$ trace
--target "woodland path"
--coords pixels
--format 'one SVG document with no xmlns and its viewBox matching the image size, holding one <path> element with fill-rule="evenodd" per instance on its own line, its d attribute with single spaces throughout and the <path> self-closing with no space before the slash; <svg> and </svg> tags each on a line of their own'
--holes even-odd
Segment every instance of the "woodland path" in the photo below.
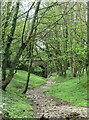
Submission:
<svg viewBox="0 0 89 120">
<path fill-rule="evenodd" d="M 29 89 L 27 93 L 28 99 L 32 104 L 34 111 L 34 118 L 41 118 L 42 120 L 46 120 L 45 118 L 52 120 L 57 120 L 57 118 L 61 120 L 63 119 L 64 120 L 89 120 L 89 118 L 87 118 L 87 113 L 88 115 L 89 108 L 81 107 L 79 107 L 73 106 L 67 103 L 62 100 L 58 100 L 48 96 L 44 94 L 44 91 L 52 86 L 55 82 L 51 81 L 52 80 L 47 80 L 46 84 L 43 85 L 39 87 L 37 87 L 33 89 Z M 45 117 L 42 117 L 43 116 Z"/>
</svg>

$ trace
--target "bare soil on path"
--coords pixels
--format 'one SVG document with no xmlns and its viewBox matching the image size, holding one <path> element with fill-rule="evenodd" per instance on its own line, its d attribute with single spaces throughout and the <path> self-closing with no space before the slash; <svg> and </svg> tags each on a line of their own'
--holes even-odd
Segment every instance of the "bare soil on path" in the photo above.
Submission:
<svg viewBox="0 0 89 120">
<path fill-rule="evenodd" d="M 53 84 L 56 83 L 50 80 L 47 80 L 46 84 L 43 85 L 39 87 L 37 87 L 33 89 L 29 89 L 27 93 L 28 99 L 31 104 L 32 102 L 32 104 L 34 111 L 34 116 L 32 117 L 37 118 L 39 118 L 41 120 L 47 120 L 45 119 L 50 120 L 48 119 L 52 120 L 50 119 L 55 120 L 59 119 L 62 120 L 89 120 L 88 115 L 89 108 L 81 107 L 79 107 L 73 106 L 64 101 L 59 99 L 57 100 L 52 97 L 48 96 L 44 94 L 44 91 L 49 88 L 53 86 L 51 85 L 55 85 Z"/>
</svg>

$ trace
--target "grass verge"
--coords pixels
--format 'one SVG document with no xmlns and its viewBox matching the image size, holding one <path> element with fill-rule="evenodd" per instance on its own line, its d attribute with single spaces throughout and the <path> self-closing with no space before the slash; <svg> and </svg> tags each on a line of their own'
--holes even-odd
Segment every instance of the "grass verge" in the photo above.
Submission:
<svg viewBox="0 0 89 120">
<path fill-rule="evenodd" d="M 26 81 L 27 73 L 28 72 L 19 70 L 15 75 L 13 79 L 9 85 L 8 86 L 5 93 L 4 90 L 2 94 L 3 98 L 3 111 L 5 115 L 5 117 L 16 118 L 32 118 L 33 114 L 33 109 L 29 102 L 28 103 L 27 96 L 22 94 L 23 90 L 24 90 Z M 41 77 L 37 76 L 33 74 L 31 74 L 31 78 L 29 84 L 29 88 L 31 88 L 39 86 L 45 83 L 45 79 Z"/>
<path fill-rule="evenodd" d="M 89 106 L 87 99 L 87 80 L 86 76 L 82 76 L 80 79 L 76 77 L 77 78 L 72 78 L 68 76 L 65 78 L 55 75 L 53 75 L 50 79 L 54 80 L 55 81 L 56 81 L 55 85 L 49 89 L 48 88 L 45 92 L 46 94 L 54 97 L 59 99 L 63 99 L 63 100 L 68 102 L 72 104 L 72 105 L 79 106 L 85 106 L 85 107 Z"/>
</svg>

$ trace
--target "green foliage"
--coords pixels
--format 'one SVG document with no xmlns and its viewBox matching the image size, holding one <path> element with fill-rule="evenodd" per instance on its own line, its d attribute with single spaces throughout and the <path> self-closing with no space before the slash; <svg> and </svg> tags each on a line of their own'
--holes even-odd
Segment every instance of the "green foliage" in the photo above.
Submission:
<svg viewBox="0 0 89 120">
<path fill-rule="evenodd" d="M 57 75 L 57 78 L 55 74 L 52 78 L 51 76 L 51 79 L 56 80 L 57 83 L 50 89 L 46 90 L 46 94 L 57 98 L 59 99 L 63 99 L 63 100 L 68 102 L 72 104 L 72 105 L 81 106 L 87 106 L 87 83 L 86 76 L 82 76 L 80 80 L 78 78 L 74 78 L 66 77 L 68 78 L 58 77 Z"/>
<path fill-rule="evenodd" d="M 33 113 L 33 109 L 31 105 L 29 103 L 27 99 L 27 96 L 22 94 L 26 82 L 27 72 L 25 71 L 18 70 L 18 71 L 15 75 L 13 79 L 7 88 L 7 91 L 5 92 L 3 92 L 3 112 L 4 112 L 6 117 L 17 118 L 32 118 Z M 29 88 L 37 87 L 38 86 L 45 83 L 45 79 L 41 77 L 39 77 L 33 74 L 31 74 L 31 79 L 29 84 Z"/>
<path fill-rule="evenodd" d="M 33 58 L 40 57 L 47 63 L 47 67 L 49 68 L 53 68 L 53 72 L 57 71 L 56 67 L 57 65 L 61 71 L 60 62 L 64 70 L 65 64 L 65 63 L 69 63 L 72 62 L 72 64 L 76 64 L 79 73 L 84 66 L 85 68 L 87 49 L 86 49 L 87 44 L 86 43 L 87 37 L 86 33 L 87 33 L 86 25 L 85 20 L 86 22 L 86 5 L 82 3 L 77 3 L 74 5 L 75 3 L 66 3 L 58 5 L 54 5 L 54 3 L 50 1 L 51 2 L 45 2 L 44 6 L 48 9 L 43 9 L 39 10 L 39 15 L 38 13 L 37 22 L 39 23 L 35 23 L 36 33 L 35 38 L 34 40 L 34 34 L 32 35 L 31 42 L 35 40 L 34 45 L 33 55 L 31 56 L 35 57 Z M 47 95 L 48 94 L 52 95 L 58 98 L 61 98 L 76 105 L 81 106 L 86 106 L 86 78 L 85 76 L 81 78 L 79 83 L 79 78 L 70 78 L 71 74 L 71 70 L 69 75 L 69 71 L 66 78 L 60 77 L 56 75 L 52 75 L 51 79 L 54 79 L 57 83 L 51 89 L 47 91 Z M 27 72 L 19 70 L 15 75 L 13 79 L 7 88 L 7 92 L 2 94 L 6 105 L 4 105 L 4 111 L 9 111 L 11 117 L 12 116 L 18 117 L 23 117 L 23 115 L 29 116 L 27 111 L 31 110 L 31 106 L 28 107 L 28 102 L 25 107 L 25 101 L 26 101 L 25 97 L 20 94 L 24 89 L 25 83 L 26 85 Z M 13 37 L 13 41 L 11 44 L 9 51 L 10 56 L 10 60 L 13 60 L 17 52 L 21 45 L 22 39 L 22 33 L 26 15 L 23 15 L 17 19 L 17 22 L 14 36 Z M 2 33 L 4 33 L 4 47 L 6 44 L 7 38 L 10 34 L 10 30 L 12 26 L 12 22 L 15 10 L 15 3 L 10 5 L 9 10 L 10 8 L 10 14 L 8 20 L 8 24 L 6 28 L 4 30 L 5 21 L 6 23 L 7 9 L 7 3 L 3 2 L 2 11 Z M 45 83 L 45 80 L 41 77 L 31 74 L 31 78 L 29 84 L 29 88 L 32 88 L 41 85 Z M 26 25 L 25 32 L 23 38 L 23 42 L 25 42 L 29 31 L 31 27 L 30 28 L 33 14 L 29 15 L 28 20 Z M 28 50 L 28 46 L 23 52 L 21 58 L 19 59 L 21 63 L 28 65 L 28 62 L 24 61 L 29 57 Z M 24 13 L 21 3 L 20 6 L 19 15 Z M 35 67 L 37 72 L 41 72 L 43 70 L 39 67 Z M 36 44 L 41 43 L 46 47 L 42 48 L 43 46 L 39 45 L 39 48 Z M 28 110 L 23 113 L 24 109 Z M 51 54 L 53 55 L 49 58 L 50 53 Z M 49 6 L 52 5 L 52 7 L 47 7 L 48 6 Z M 35 49 L 35 47 L 37 49 L 37 53 Z M 29 47 L 29 43 L 28 41 L 28 45 Z M 17 111 L 13 110 L 16 109 Z M 20 99 L 23 98 L 23 100 Z M 78 62 L 80 61 L 81 63 Z M 13 95 L 12 93 L 13 90 Z"/>
<path fill-rule="evenodd" d="M 15 89 L 12 85 L 8 88 L 7 92 L 3 92 L 3 111 L 5 115 L 5 117 L 18 118 L 31 118 L 33 113 L 33 109 L 31 105 L 28 103 L 26 95 L 23 95 L 16 90 L 16 87 Z"/>
<path fill-rule="evenodd" d="M 30 87 L 33 88 L 31 87 L 36 87 L 41 85 L 45 83 L 46 83 L 45 78 L 36 76 L 37 75 L 32 74 L 31 76 L 31 80 L 29 88 Z"/>
<path fill-rule="evenodd" d="M 42 72 L 42 68 L 38 66 L 36 66 L 35 69 L 36 72 Z"/>
<path fill-rule="evenodd" d="M 24 84 L 25 86 L 27 76 L 27 72 L 26 71 L 18 70 L 19 71 L 15 74 L 14 78 L 15 79 L 10 82 L 14 82 L 15 87 L 17 85 L 18 86 L 20 86 L 23 90 L 24 88 Z M 31 74 L 29 85 L 29 88 L 36 87 L 45 83 L 45 79 L 42 77 L 36 76 L 38 75 Z M 19 81 L 19 82 L 18 83 L 18 81 Z M 15 84 L 16 84 L 16 85 L 15 85 Z"/>
</svg>

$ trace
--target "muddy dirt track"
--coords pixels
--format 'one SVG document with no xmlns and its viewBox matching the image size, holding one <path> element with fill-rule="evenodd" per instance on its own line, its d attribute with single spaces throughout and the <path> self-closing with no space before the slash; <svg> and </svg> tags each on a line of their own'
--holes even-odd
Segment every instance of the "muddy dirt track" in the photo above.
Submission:
<svg viewBox="0 0 89 120">
<path fill-rule="evenodd" d="M 58 100 L 54 99 L 53 98 L 48 96 L 44 94 L 44 91 L 49 88 L 53 86 L 52 85 L 56 82 L 50 81 L 52 80 L 47 80 L 46 84 L 39 87 L 37 87 L 33 89 L 29 89 L 27 93 L 28 99 L 30 103 L 32 103 L 34 111 L 34 116 L 32 117 L 37 118 L 39 118 L 41 120 L 58 120 L 56 119 L 63 120 L 89 120 L 88 115 L 89 108 L 81 107 L 79 107 L 73 106 L 62 100 Z"/>
</svg>

